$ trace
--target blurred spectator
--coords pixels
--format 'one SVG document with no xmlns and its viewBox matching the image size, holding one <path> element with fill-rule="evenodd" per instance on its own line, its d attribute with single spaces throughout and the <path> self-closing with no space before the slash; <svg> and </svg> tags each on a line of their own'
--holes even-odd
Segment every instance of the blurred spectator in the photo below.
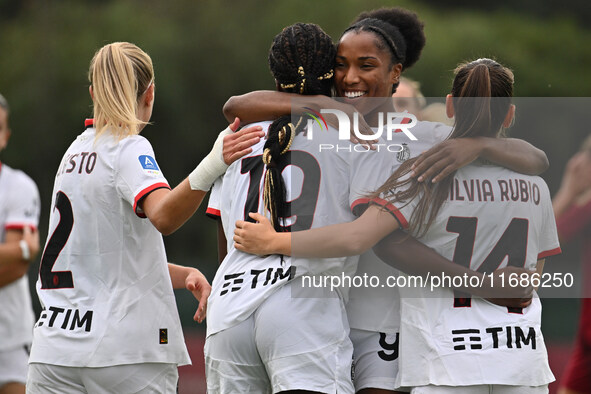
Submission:
<svg viewBox="0 0 591 394">
<path fill-rule="evenodd" d="M 581 240 L 582 249 L 583 291 L 578 332 L 574 349 L 563 376 L 559 394 L 576 394 L 591 393 L 591 287 L 587 285 L 591 279 L 591 135 L 584 142 L 580 151 L 569 160 L 562 181 L 560 188 L 553 200 L 553 206 L 557 222 L 559 237 L 562 243 L 566 243 L 577 238 Z"/>
<path fill-rule="evenodd" d="M 448 118 L 446 114 L 445 104 L 437 102 L 427 105 L 426 100 L 420 90 L 420 82 L 404 77 L 400 77 L 400 82 L 396 90 L 392 95 L 394 99 L 394 105 L 397 111 L 401 112 L 405 110 L 413 114 L 420 120 L 444 123 L 448 125 L 453 125 L 453 118 Z"/>
<path fill-rule="evenodd" d="M 415 115 L 421 121 L 421 112 L 426 105 L 426 100 L 420 90 L 420 83 L 411 79 L 401 76 L 399 80 L 399 84 L 392 96 L 394 99 L 394 104 L 396 111 L 400 112 L 407 111 Z"/>
</svg>

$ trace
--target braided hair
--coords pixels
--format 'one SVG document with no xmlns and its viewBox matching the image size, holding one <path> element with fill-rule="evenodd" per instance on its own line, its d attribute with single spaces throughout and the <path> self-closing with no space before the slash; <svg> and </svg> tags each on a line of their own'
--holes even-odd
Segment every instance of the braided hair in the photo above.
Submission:
<svg viewBox="0 0 591 394">
<path fill-rule="evenodd" d="M 330 95 L 332 87 L 333 67 L 336 54 L 336 49 L 332 40 L 317 24 L 297 23 L 283 29 L 274 39 L 268 57 L 270 70 L 276 81 L 280 91 L 305 95 Z M 292 122 L 291 116 L 283 116 L 273 122 L 270 126 L 263 153 L 263 161 L 266 166 L 265 180 L 263 198 L 266 209 L 270 212 L 273 225 L 276 231 L 289 231 L 279 223 L 280 218 L 290 217 L 287 209 L 285 184 L 279 166 L 286 158 L 285 154 L 289 149 L 296 134 L 304 129 L 305 123 L 300 116 Z"/>
<path fill-rule="evenodd" d="M 415 64 L 418 60 L 425 45 L 426 40 L 424 32 L 424 24 L 418 17 L 416 13 L 399 7 L 382 8 L 359 14 L 355 20 L 343 33 L 343 35 L 351 31 L 357 33 L 365 31 L 373 33 L 378 39 L 378 46 L 381 50 L 388 51 L 391 56 L 391 67 L 398 63 L 402 64 L 404 70 Z M 398 82 L 393 85 L 393 91 L 395 91 L 399 83 Z"/>
</svg>

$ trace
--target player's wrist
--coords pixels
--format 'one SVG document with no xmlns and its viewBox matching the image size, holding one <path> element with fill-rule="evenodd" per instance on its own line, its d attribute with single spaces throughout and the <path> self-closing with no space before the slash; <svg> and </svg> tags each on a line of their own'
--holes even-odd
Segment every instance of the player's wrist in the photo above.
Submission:
<svg viewBox="0 0 591 394">
<path fill-rule="evenodd" d="M 275 233 L 271 240 L 268 244 L 269 245 L 268 250 L 269 248 L 268 254 L 280 254 L 290 256 L 291 254 L 291 233 Z"/>
<path fill-rule="evenodd" d="M 231 129 L 228 127 L 219 134 L 211 151 L 190 174 L 188 178 L 192 190 L 197 190 L 208 191 L 211 187 L 217 178 L 224 174 L 228 166 L 224 161 L 223 156 L 223 140 L 224 136 L 232 133 Z"/>
</svg>

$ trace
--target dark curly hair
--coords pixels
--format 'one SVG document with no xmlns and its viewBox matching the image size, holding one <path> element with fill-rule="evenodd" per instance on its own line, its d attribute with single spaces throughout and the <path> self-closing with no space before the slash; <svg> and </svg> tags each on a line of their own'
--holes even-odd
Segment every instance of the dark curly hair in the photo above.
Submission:
<svg viewBox="0 0 591 394">
<path fill-rule="evenodd" d="M 387 51 L 391 54 L 391 66 L 399 63 L 403 65 L 403 71 L 415 64 L 418 60 L 425 45 L 426 40 L 424 32 L 424 24 L 418 17 L 416 13 L 400 7 L 394 7 L 392 8 L 382 8 L 360 13 L 354 21 L 343 33 L 343 35 L 349 32 L 360 32 L 365 31 L 373 33 L 378 39 L 380 49 Z M 394 90 L 398 87 L 398 82 L 394 86 Z"/>
</svg>

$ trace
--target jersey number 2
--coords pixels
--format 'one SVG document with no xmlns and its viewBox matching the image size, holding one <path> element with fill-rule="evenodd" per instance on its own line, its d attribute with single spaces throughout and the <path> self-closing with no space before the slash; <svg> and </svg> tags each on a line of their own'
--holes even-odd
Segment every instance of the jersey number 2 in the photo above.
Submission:
<svg viewBox="0 0 591 394">
<path fill-rule="evenodd" d="M 58 209 L 60 216 L 60 221 L 57 226 L 46 246 L 41 260 L 40 269 L 41 289 L 74 288 L 73 279 L 71 271 L 52 271 L 54 265 L 58 257 L 66 243 L 72 230 L 74 221 L 71 202 L 63 192 L 59 191 L 56 197 L 56 201 L 54 209 Z"/>
</svg>

